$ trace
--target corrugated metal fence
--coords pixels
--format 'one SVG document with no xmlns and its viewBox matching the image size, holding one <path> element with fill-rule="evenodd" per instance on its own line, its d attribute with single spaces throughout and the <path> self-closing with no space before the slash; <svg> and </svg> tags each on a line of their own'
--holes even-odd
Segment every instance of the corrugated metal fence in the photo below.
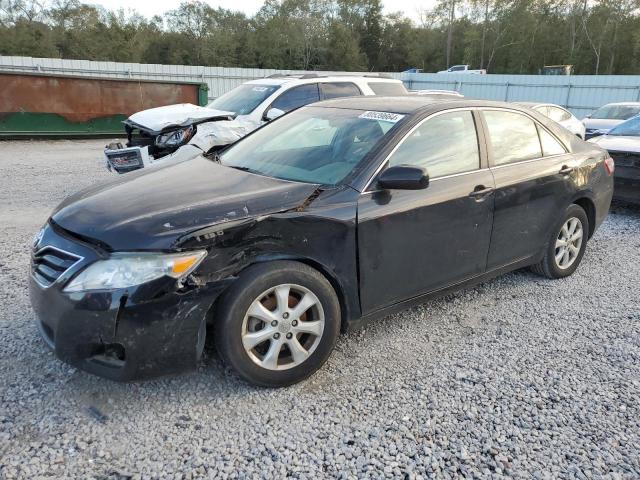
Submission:
<svg viewBox="0 0 640 480">
<path fill-rule="evenodd" d="M 248 80 L 263 78 L 272 74 L 287 73 L 305 73 L 304 71 L 246 68 L 233 68 L 196 66 L 145 64 L 41 58 L 5 56 L 0 56 L 0 71 L 37 72 L 64 75 L 75 75 L 106 78 L 124 78 L 180 82 L 202 82 L 208 85 L 210 99 L 215 98 Z M 335 72 L 312 72 L 316 73 L 337 73 Z"/>
<path fill-rule="evenodd" d="M 534 101 L 555 103 L 567 107 L 581 118 L 605 103 L 621 101 L 640 101 L 640 76 L 564 76 L 429 74 L 425 73 L 415 74 L 391 73 L 393 77 L 402 79 L 409 89 L 445 89 L 456 90 L 471 98 L 513 101 Z M 0 71 L 23 71 L 111 78 L 128 78 L 177 81 L 204 82 L 209 85 L 209 97 L 213 98 L 250 79 L 260 78 L 277 73 L 303 73 L 299 71 L 237 68 L 143 64 L 0 56 Z"/>
<path fill-rule="evenodd" d="M 597 108 L 607 103 L 629 101 L 640 101 L 640 76 L 604 75 L 599 76 L 589 75 L 562 76 L 522 75 L 499 75 L 495 74 L 483 75 L 459 74 L 401 74 L 395 75 L 404 81 L 409 89 L 441 89 L 456 90 L 468 97 L 504 101 L 525 101 L 546 102 L 561 105 L 573 112 L 578 118 L 582 118 Z"/>
</svg>

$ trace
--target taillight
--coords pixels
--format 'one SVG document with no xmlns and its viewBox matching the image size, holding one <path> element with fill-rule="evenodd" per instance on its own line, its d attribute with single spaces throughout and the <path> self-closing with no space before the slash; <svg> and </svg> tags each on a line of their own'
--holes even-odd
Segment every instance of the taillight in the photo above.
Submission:
<svg viewBox="0 0 640 480">
<path fill-rule="evenodd" d="M 604 161 L 604 163 L 607 173 L 609 176 L 613 175 L 615 168 L 615 164 L 613 158 L 610 156 L 608 154 Z"/>
</svg>

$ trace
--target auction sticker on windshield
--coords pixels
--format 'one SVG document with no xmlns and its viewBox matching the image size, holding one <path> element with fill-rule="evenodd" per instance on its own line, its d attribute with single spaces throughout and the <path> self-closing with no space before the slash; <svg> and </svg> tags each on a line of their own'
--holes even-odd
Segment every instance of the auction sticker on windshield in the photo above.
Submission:
<svg viewBox="0 0 640 480">
<path fill-rule="evenodd" d="M 367 111 L 362 114 L 358 117 L 360 118 L 372 120 L 383 121 L 394 123 L 396 123 L 402 119 L 405 115 L 388 112 L 371 111 Z"/>
</svg>

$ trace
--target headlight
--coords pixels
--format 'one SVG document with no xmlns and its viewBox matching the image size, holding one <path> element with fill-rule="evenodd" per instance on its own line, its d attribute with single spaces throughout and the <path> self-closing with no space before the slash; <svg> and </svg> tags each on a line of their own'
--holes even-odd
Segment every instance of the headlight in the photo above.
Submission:
<svg viewBox="0 0 640 480">
<path fill-rule="evenodd" d="M 168 276 L 177 279 L 185 277 L 191 273 L 206 256 L 206 251 L 197 251 L 174 254 L 137 253 L 115 253 L 109 259 L 97 261 L 85 269 L 64 288 L 64 292 L 77 292 L 91 290 L 105 290 L 130 287 L 144 283 L 164 276 Z"/>
<path fill-rule="evenodd" d="M 194 130 L 194 126 L 190 126 L 185 128 L 173 131 L 157 136 L 155 142 L 156 146 L 161 147 L 178 147 L 185 143 L 192 137 Z"/>
</svg>

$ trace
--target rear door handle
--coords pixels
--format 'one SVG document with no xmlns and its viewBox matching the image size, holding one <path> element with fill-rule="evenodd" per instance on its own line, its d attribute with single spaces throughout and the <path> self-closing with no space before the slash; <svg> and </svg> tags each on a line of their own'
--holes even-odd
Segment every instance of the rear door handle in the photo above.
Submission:
<svg viewBox="0 0 640 480">
<path fill-rule="evenodd" d="M 561 169 L 559 173 L 565 175 L 567 175 L 574 171 L 574 169 L 575 168 L 564 165 Z"/>
<path fill-rule="evenodd" d="M 474 198 L 478 201 L 482 200 L 483 199 L 488 195 L 494 192 L 494 188 L 490 187 L 486 187 L 483 185 L 479 185 L 475 187 L 473 191 L 469 193 L 469 196 Z"/>
</svg>

